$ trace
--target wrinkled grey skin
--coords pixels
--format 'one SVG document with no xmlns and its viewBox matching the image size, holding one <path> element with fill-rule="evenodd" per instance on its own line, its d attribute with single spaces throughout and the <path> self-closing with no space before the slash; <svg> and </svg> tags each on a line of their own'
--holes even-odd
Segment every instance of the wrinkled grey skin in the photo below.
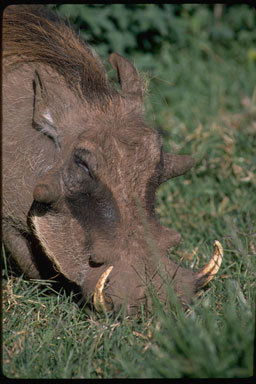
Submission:
<svg viewBox="0 0 256 384">
<path fill-rule="evenodd" d="M 162 227 L 154 212 L 155 191 L 160 184 L 170 178 L 183 174 L 193 166 L 193 159 L 188 156 L 176 156 L 163 152 L 161 139 L 158 133 L 145 122 L 143 114 L 143 91 L 141 81 L 135 67 L 120 55 L 114 54 L 110 57 L 111 64 L 116 69 L 121 87 L 121 92 L 112 88 L 108 81 L 103 67 L 94 53 L 59 21 L 38 6 L 15 6 L 5 9 L 4 18 L 3 119 L 3 225 L 4 243 L 24 273 L 31 278 L 51 277 L 56 270 L 80 287 L 86 299 L 92 295 L 96 284 L 102 273 L 112 264 L 113 268 L 105 285 L 104 293 L 112 309 L 117 310 L 125 300 L 128 313 L 134 313 L 147 298 L 148 287 L 152 282 L 164 302 L 165 296 L 163 281 L 173 282 L 174 287 L 182 302 L 190 302 L 191 298 L 200 285 L 193 272 L 177 266 L 166 256 L 167 251 L 181 241 L 180 235 L 172 229 Z M 23 36 L 23 41 L 15 41 L 15 36 Z M 45 20 L 51 18 L 52 28 Z"/>
</svg>

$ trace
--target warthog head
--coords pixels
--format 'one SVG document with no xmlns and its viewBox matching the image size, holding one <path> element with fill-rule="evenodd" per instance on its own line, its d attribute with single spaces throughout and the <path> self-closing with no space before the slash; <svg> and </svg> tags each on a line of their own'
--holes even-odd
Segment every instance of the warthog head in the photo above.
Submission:
<svg viewBox="0 0 256 384">
<path fill-rule="evenodd" d="M 168 250 L 180 243 L 181 235 L 172 229 L 163 227 L 155 214 L 155 192 L 161 183 L 187 172 L 193 165 L 193 159 L 187 155 L 176 155 L 163 152 L 161 136 L 146 123 L 143 114 L 143 89 L 142 82 L 134 66 L 123 57 L 115 53 L 110 56 L 111 65 L 117 72 L 121 90 L 114 89 L 107 79 L 102 65 L 86 45 L 80 41 L 70 29 L 59 21 L 44 21 L 35 6 L 27 11 L 26 6 L 10 13 L 10 23 L 6 12 L 6 39 L 5 54 L 10 63 L 20 63 L 20 71 L 9 74 L 6 94 L 15 96 L 9 96 L 6 117 L 11 116 L 11 128 L 16 127 L 16 133 L 11 136 L 23 135 L 24 164 L 19 163 L 21 179 L 27 181 L 19 188 L 21 194 L 31 190 L 24 203 L 31 206 L 29 214 L 33 233 L 37 238 L 47 256 L 53 263 L 58 271 L 81 287 L 85 299 L 91 297 L 96 309 L 118 310 L 125 301 L 128 313 L 134 313 L 149 298 L 149 287 L 153 285 L 161 300 L 165 301 L 164 282 L 172 284 L 182 303 L 189 303 L 195 292 L 205 285 L 218 270 L 222 256 L 221 244 L 215 242 L 213 259 L 201 271 L 195 272 L 178 266 L 167 257 Z M 33 148 L 24 138 L 34 135 L 38 141 Z M 23 120 L 18 112 L 18 107 L 27 113 Z M 16 119 L 18 114 L 21 121 L 26 120 L 26 125 Z M 29 96 L 22 97 L 21 91 Z M 11 108 L 14 98 L 16 104 Z M 16 86 L 18 80 L 22 86 Z M 28 130 L 22 135 L 22 129 Z"/>
<path fill-rule="evenodd" d="M 111 54 L 110 62 L 116 68 L 122 88 L 122 94 L 108 99 L 103 106 L 86 106 L 85 113 L 69 111 L 72 116 L 70 124 L 79 124 L 85 127 L 79 135 L 65 137 L 62 142 L 59 158 L 54 167 L 39 179 L 33 193 L 34 203 L 32 219 L 36 234 L 46 253 L 62 274 L 82 287 L 85 298 L 94 293 L 94 307 L 118 310 L 121 304 L 126 302 L 128 313 L 132 313 L 146 301 L 149 285 L 153 284 L 164 301 L 163 280 L 173 282 L 174 287 L 182 302 L 190 302 L 192 295 L 209 279 L 209 273 L 217 272 L 214 263 L 198 274 L 177 266 L 166 255 L 167 251 L 180 242 L 181 236 L 172 229 L 162 227 L 155 215 L 154 207 L 155 193 L 158 186 L 167 180 L 187 172 L 194 165 L 191 156 L 164 153 L 160 136 L 144 122 L 142 115 L 142 86 L 137 71 L 128 61 L 119 55 Z M 46 90 L 40 75 L 36 73 L 35 82 L 34 124 L 56 126 L 52 116 Z M 219 255 L 220 247 L 216 242 L 215 253 Z M 59 120 L 56 125 L 61 126 L 67 123 Z M 76 116 L 80 119 L 82 114 L 83 121 L 77 121 Z M 217 256 L 217 265 L 221 262 Z"/>
</svg>

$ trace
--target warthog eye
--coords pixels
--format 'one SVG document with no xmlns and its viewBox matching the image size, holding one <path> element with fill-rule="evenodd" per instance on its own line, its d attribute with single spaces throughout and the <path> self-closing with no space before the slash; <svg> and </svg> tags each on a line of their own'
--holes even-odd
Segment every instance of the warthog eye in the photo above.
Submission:
<svg viewBox="0 0 256 384">
<path fill-rule="evenodd" d="M 78 154 L 74 154 L 74 160 L 77 165 L 81 168 L 92 178 L 92 174 L 91 173 L 87 162 L 81 158 Z"/>
</svg>

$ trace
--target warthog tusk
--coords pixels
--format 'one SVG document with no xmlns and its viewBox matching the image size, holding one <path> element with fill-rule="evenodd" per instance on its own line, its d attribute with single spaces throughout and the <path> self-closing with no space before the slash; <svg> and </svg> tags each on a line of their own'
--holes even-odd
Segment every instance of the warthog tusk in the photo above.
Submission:
<svg viewBox="0 0 256 384">
<path fill-rule="evenodd" d="M 212 258 L 210 260 L 204 268 L 198 273 L 197 274 L 197 279 L 201 279 L 201 278 L 205 277 L 205 281 L 204 279 L 203 284 L 201 287 L 205 286 L 213 277 L 218 271 L 220 267 L 222 261 L 223 255 L 223 249 L 221 244 L 219 241 L 215 240 L 214 245 L 214 249 Z"/>
<path fill-rule="evenodd" d="M 93 299 L 94 306 L 97 312 L 101 312 L 103 311 L 103 307 L 106 311 L 109 311 L 109 309 L 105 301 L 103 293 L 104 285 L 109 275 L 113 268 L 113 266 L 110 266 L 101 276 L 98 281 L 95 288 Z"/>
</svg>

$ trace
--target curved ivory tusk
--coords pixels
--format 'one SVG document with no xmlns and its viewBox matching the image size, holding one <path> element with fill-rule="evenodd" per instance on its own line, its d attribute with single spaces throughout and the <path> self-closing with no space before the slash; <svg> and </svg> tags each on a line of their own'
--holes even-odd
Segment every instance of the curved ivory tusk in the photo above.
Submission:
<svg viewBox="0 0 256 384">
<path fill-rule="evenodd" d="M 214 244 L 214 248 L 213 255 L 209 262 L 207 264 L 196 276 L 197 279 L 201 279 L 201 278 L 205 277 L 205 279 L 202 286 L 201 287 L 205 286 L 213 277 L 218 271 L 220 267 L 222 261 L 223 255 L 223 249 L 221 244 L 219 241 L 215 240 Z"/>
<path fill-rule="evenodd" d="M 97 312 L 102 312 L 103 308 L 107 311 L 109 310 L 105 301 L 103 293 L 104 285 L 109 275 L 113 268 L 113 266 L 110 266 L 101 276 L 98 281 L 96 285 L 94 293 L 93 300 L 94 305 Z"/>
</svg>

